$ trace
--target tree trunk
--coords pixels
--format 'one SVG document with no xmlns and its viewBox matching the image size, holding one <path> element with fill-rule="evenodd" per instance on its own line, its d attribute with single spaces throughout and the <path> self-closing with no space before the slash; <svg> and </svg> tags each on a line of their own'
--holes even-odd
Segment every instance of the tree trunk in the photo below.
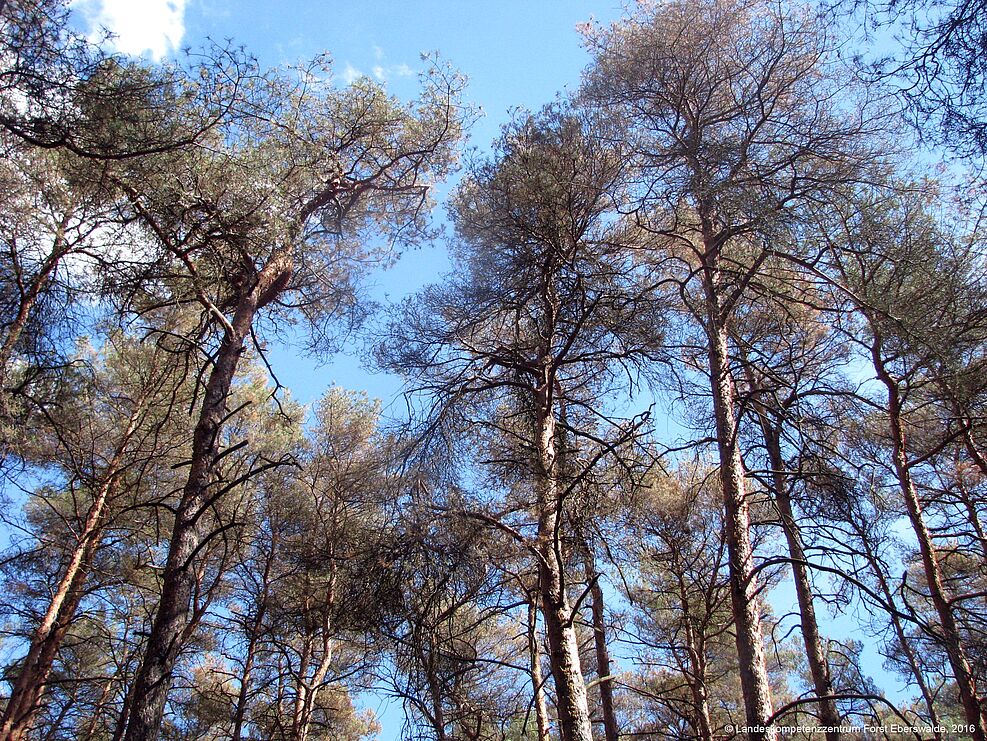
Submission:
<svg viewBox="0 0 987 741">
<path fill-rule="evenodd" d="M 432 705 L 432 716 L 431 721 L 433 728 L 436 732 L 437 741 L 446 741 L 447 737 L 445 714 L 443 706 L 443 699 L 441 684 L 435 673 L 433 664 L 438 650 L 434 633 L 429 630 L 429 647 L 427 657 L 422 663 L 427 666 L 429 691 Z"/>
<path fill-rule="evenodd" d="M 195 627 L 190 613 L 196 578 L 193 561 L 206 541 L 202 518 L 208 508 L 215 462 L 220 452 L 220 437 L 227 413 L 226 402 L 258 308 L 273 299 L 268 293 L 286 282 L 285 277 L 290 275 L 290 254 L 283 253 L 274 257 L 261 272 L 256 285 L 239 301 L 232 320 L 227 327 L 207 383 L 198 420 L 193 433 L 190 472 L 176 514 L 166 563 L 162 575 L 162 591 L 136 681 L 125 741 L 154 741 L 158 738 L 172 678 L 173 669 L 187 636 Z"/>
<path fill-rule="evenodd" d="M 962 408 L 961 403 L 951 391 L 946 383 L 940 381 L 937 385 L 944 399 L 947 399 L 954 418 L 961 427 L 962 433 L 963 446 L 982 476 L 987 477 L 987 459 L 979 448 L 973 434 L 973 417 Z M 963 506 L 967 515 L 968 521 L 976 534 L 982 557 L 987 558 L 987 536 L 977 510 L 977 503 L 969 494 L 962 475 L 958 473 L 957 477 Z"/>
<path fill-rule="evenodd" d="M 42 622 L 32 639 L 32 643 L 5 710 L 3 726 L 0 736 L 5 741 L 22 741 L 30 729 L 46 687 L 46 683 L 59 648 L 67 632 L 84 593 L 84 584 L 90 567 L 89 548 L 77 548 L 73 561 L 64 577 Z"/>
<path fill-rule="evenodd" d="M 687 670 L 680 665 L 693 699 L 694 715 L 693 724 L 701 741 L 713 741 L 713 736 L 706 675 L 706 662 L 705 639 L 701 628 L 697 637 L 696 623 L 705 624 L 710 613 L 708 607 L 705 614 L 697 621 L 693 616 L 691 605 L 691 597 L 684 578 L 685 568 L 680 562 L 678 553 L 673 550 L 671 554 L 673 571 L 677 582 L 689 665 Z"/>
<path fill-rule="evenodd" d="M 248 643 L 243 669 L 240 678 L 240 683 L 234 712 L 233 727 L 231 734 L 231 741 L 241 741 L 251 682 L 257 647 L 259 640 L 259 620 L 252 630 Z"/>
<path fill-rule="evenodd" d="M 987 533 L 985 531 L 978 512 L 976 498 L 972 494 L 966 484 L 962 479 L 962 473 L 958 477 L 957 487 L 959 491 L 959 497 L 963 506 L 969 523 L 976 537 L 980 552 L 981 559 L 987 560 Z"/>
<path fill-rule="evenodd" d="M 578 642 L 564 573 L 565 563 L 559 529 L 560 525 L 561 493 L 559 489 L 555 418 L 552 409 L 551 381 L 546 380 L 537 391 L 537 444 L 539 463 L 538 489 L 539 507 L 537 547 L 539 558 L 539 587 L 550 652 L 550 663 L 556 691 L 561 741 L 592 741 L 592 735 L 586 688 L 581 668 Z"/>
<path fill-rule="evenodd" d="M 537 737 L 538 741 L 550 741 L 550 726 L 544 690 L 544 680 L 542 674 L 537 625 L 537 600 L 534 595 L 528 594 L 528 637 L 530 672 L 535 713 Z"/>
<path fill-rule="evenodd" d="M 262 579 L 262 592 L 256 615 L 251 626 L 235 709 L 231 741 L 241 741 L 244 722 L 250 691 L 250 687 L 258 644 L 263 633 L 263 626 L 268 604 L 271 572 L 277 548 L 277 536 L 272 527 L 271 547 L 266 559 Z"/>
<path fill-rule="evenodd" d="M 906 438 L 902 416 L 903 402 L 898 385 L 884 365 L 881 335 L 871 321 L 874 339 L 871 349 L 872 358 L 877 376 L 886 388 L 890 435 L 893 448 L 894 467 L 910 523 L 917 539 L 929 594 L 940 623 L 943 644 L 952 670 L 967 721 L 973 728 L 971 735 L 975 741 L 987 741 L 987 721 L 977 690 L 976 681 L 969 663 L 946 589 L 932 536 L 923 518 L 922 505 L 912 479 L 908 459 Z"/>
<path fill-rule="evenodd" d="M 617 741 L 619 735 L 613 699 L 611 668 L 611 662 L 606 639 L 605 608 L 603 593 L 599 583 L 600 575 L 596 568 L 595 561 L 588 545 L 583 543 L 584 566 L 586 577 L 590 585 L 591 611 L 597 667 L 598 685 L 600 689 L 600 700 L 606 741 Z"/>
<path fill-rule="evenodd" d="M 5 391 L 10 362 L 15 348 L 25 328 L 36 303 L 46 285 L 69 249 L 65 236 L 72 212 L 69 208 L 57 226 L 52 250 L 41 264 L 38 271 L 23 290 L 20 299 L 17 312 L 7 329 L 6 335 L 0 345 L 0 411 L 5 411 L 6 399 Z"/>
<path fill-rule="evenodd" d="M 313 650 L 312 646 L 314 639 L 311 632 L 304 635 L 303 647 L 299 655 L 299 664 L 297 673 L 295 677 L 295 700 L 293 705 L 291 731 L 290 738 L 294 741 L 301 741 L 304 710 L 306 704 L 309 687 L 305 679 Z M 306 598 L 305 607 L 308 610 L 308 602 Z M 308 587 L 308 578 L 306 577 L 306 587 Z"/>
<path fill-rule="evenodd" d="M 117 719 L 111 741 L 122 741 L 125 734 L 129 719 L 130 708 L 133 704 L 134 688 L 136 685 L 136 681 L 132 681 L 123 685 L 126 687 L 123 698 L 123 702 L 121 711 Z"/>
<path fill-rule="evenodd" d="M 832 694 L 832 682 L 826 654 L 823 648 L 814 606 L 814 596 L 800 531 L 794 515 L 780 442 L 779 427 L 771 425 L 762 409 L 758 414 L 772 472 L 772 488 L 782 527 L 788 546 L 800 615 L 801 627 L 806 654 L 815 693 L 820 699 L 818 703 L 820 724 L 830 729 L 825 732 L 826 741 L 838 741 L 840 734 L 837 729 L 843 722 L 834 700 L 828 699 Z"/>
<path fill-rule="evenodd" d="M 550 651 L 550 663 L 556 690 L 561 741 L 593 741 L 588 709 L 587 693 L 580 666 L 579 649 L 573 622 L 573 616 L 568 601 L 560 590 L 560 581 L 557 573 L 552 567 L 542 568 L 542 605 Z"/>
<path fill-rule="evenodd" d="M 987 458 L 980 449 L 974 436 L 974 417 L 953 392 L 945 381 L 941 380 L 936 384 L 943 399 L 948 401 L 953 416 L 962 429 L 962 437 L 964 446 L 974 463 L 983 475 L 987 477 Z"/>
<path fill-rule="evenodd" d="M 875 576 L 884 598 L 890 608 L 889 614 L 896 637 L 918 687 L 929 714 L 929 722 L 936 729 L 941 726 L 932 693 L 928 686 L 916 656 L 911 646 L 897 611 L 893 593 L 878 557 L 873 548 L 865 526 L 858 523 L 852 523 L 863 546 L 868 563 Z M 943 737 L 941 732 L 933 730 L 934 739 L 941 741 Z"/>
<path fill-rule="evenodd" d="M 113 676 L 109 676 L 105 682 L 99 699 L 94 706 L 93 712 L 85 731 L 79 737 L 81 741 L 88 741 L 95 736 L 99 724 L 100 714 L 100 710 L 109 698 L 112 692 L 114 684 L 118 679 Z"/>
<path fill-rule="evenodd" d="M 964 444 L 969 454 L 983 475 L 987 477 L 987 459 L 979 448 L 973 436 L 972 425 L 972 421 L 968 419 L 964 419 L 962 423 L 964 427 L 963 436 Z"/>
<path fill-rule="evenodd" d="M 312 717 L 318 695 L 328 673 L 333 657 L 333 641 L 331 635 L 331 619 L 336 593 L 336 564 L 335 553 L 329 552 L 331 566 L 322 607 L 324 612 L 319 626 L 312 625 L 310 634 L 306 638 L 306 646 L 303 653 L 304 659 L 298 671 L 296 701 L 293 718 L 293 741 L 306 741 L 310 729 Z M 313 654 L 313 647 L 317 633 L 321 631 L 321 657 L 310 679 L 306 678 L 309 662 Z M 306 577 L 306 589 L 310 585 Z"/>
<path fill-rule="evenodd" d="M 92 562 L 105 522 L 105 509 L 123 464 L 127 447 L 145 410 L 145 400 L 133 409 L 126 429 L 103 475 L 68 563 L 42 620 L 32 636 L 31 643 L 3 713 L 0 728 L 0 739 L 7 741 L 21 741 L 29 729 L 39 707 L 52 666 L 66 634 L 71 626 L 84 593 Z"/>
<path fill-rule="evenodd" d="M 774 730 L 766 728 L 773 710 L 763 645 L 760 608 L 750 532 L 750 517 L 744 470 L 737 437 L 737 425 L 734 408 L 735 386 L 729 366 L 728 335 L 721 315 L 711 268 L 704 282 L 707 304 L 708 357 L 719 460 L 720 480 L 724 502 L 726 537 L 729 562 L 729 579 L 741 684 L 748 727 L 767 729 L 749 733 L 749 738 L 774 740 L 777 736 Z"/>
<path fill-rule="evenodd" d="M 294 741 L 306 741 L 309 731 L 317 697 L 327 674 L 332 660 L 332 640 L 327 637 L 323 642 L 323 656 L 311 679 L 307 681 L 303 676 L 299 676 L 299 686 L 296 705 Z"/>
</svg>

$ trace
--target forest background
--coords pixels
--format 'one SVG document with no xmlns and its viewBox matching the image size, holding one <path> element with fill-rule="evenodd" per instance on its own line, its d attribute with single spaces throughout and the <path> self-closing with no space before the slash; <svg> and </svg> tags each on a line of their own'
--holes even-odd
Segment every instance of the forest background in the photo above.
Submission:
<svg viewBox="0 0 987 741">
<path fill-rule="evenodd" d="M 725 737 L 742 725 L 873 723 L 929 726 L 906 737 L 944 737 L 941 725 L 983 739 L 984 501 L 982 166 L 982 8 L 974 2 L 934 9 L 911 3 L 833 8 L 722 2 L 627 8 L 588 3 L 434 3 L 274 7 L 201 2 L 157 4 L 4 2 L 5 269 L 2 366 L 4 431 L 4 738 L 458 738 Z M 689 119 L 689 105 L 702 98 L 723 117 Z M 707 91 L 683 83 L 708 63 Z M 686 91 L 675 101 L 657 84 L 677 79 Z"/>
</svg>

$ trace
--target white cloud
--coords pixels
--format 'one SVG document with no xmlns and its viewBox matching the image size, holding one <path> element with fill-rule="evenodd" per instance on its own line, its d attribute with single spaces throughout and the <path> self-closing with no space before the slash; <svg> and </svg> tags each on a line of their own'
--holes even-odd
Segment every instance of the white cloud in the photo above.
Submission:
<svg viewBox="0 0 987 741">
<path fill-rule="evenodd" d="M 187 0 L 78 0 L 74 4 L 83 14 L 91 26 L 93 36 L 99 35 L 104 28 L 115 35 L 112 45 L 122 53 L 138 56 L 147 52 L 156 60 L 179 48 L 185 32 L 184 15 Z"/>
<path fill-rule="evenodd" d="M 378 81 L 385 84 L 389 79 L 397 78 L 412 77 L 416 74 L 415 70 L 406 63 L 402 63 L 394 65 L 386 63 L 386 53 L 378 46 L 372 46 L 372 52 L 378 63 L 370 67 L 370 75 Z M 337 78 L 347 85 L 351 85 L 358 78 L 364 76 L 364 72 L 347 62 Z"/>
<path fill-rule="evenodd" d="M 348 85 L 352 84 L 357 79 L 364 75 L 360 70 L 354 68 L 348 61 L 341 75 L 344 82 Z"/>
</svg>

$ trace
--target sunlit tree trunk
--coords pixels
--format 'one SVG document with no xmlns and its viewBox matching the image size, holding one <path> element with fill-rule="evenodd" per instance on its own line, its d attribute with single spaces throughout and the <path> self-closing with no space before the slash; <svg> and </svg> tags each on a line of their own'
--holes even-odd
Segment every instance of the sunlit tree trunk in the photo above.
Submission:
<svg viewBox="0 0 987 741">
<path fill-rule="evenodd" d="M 15 347 L 20 339 L 37 302 L 49 281 L 70 248 L 65 236 L 73 211 L 68 209 L 57 226 L 51 251 L 42 262 L 37 271 L 22 288 L 16 313 L 7 327 L 0 346 L 0 411 L 3 411 L 6 400 L 5 392 L 9 373 L 9 368 Z"/>
<path fill-rule="evenodd" d="M 254 317 L 263 299 L 270 300 L 270 291 L 283 284 L 290 273 L 290 253 L 282 252 L 277 254 L 259 274 L 256 285 L 240 299 L 232 320 L 226 328 L 207 383 L 199 416 L 193 433 L 189 476 L 176 512 L 166 563 L 162 573 L 162 591 L 135 686 L 135 690 L 127 728 L 126 741 L 154 741 L 158 738 L 176 661 L 189 634 L 194 628 L 191 602 L 196 586 L 195 558 L 205 543 L 206 535 L 203 518 L 209 506 L 215 463 L 219 456 L 221 431 L 227 414 L 226 404 L 240 359 L 245 351 Z"/>
<path fill-rule="evenodd" d="M 547 378 L 536 392 L 536 410 L 538 467 L 538 523 L 537 550 L 539 558 L 539 584 L 542 606 L 550 652 L 550 664 L 555 684 L 561 741 L 593 741 L 588 707 L 587 692 L 581 666 L 573 612 L 568 596 L 565 575 L 565 562 L 560 534 L 561 494 L 558 477 L 556 421 L 553 411 L 552 384 Z"/>
<path fill-rule="evenodd" d="M 685 679 L 692 696 L 694 726 L 701 741 L 714 741 L 707 683 L 705 639 L 701 631 L 696 631 L 696 623 L 704 621 L 702 617 L 697 621 L 692 608 L 692 597 L 685 581 L 686 567 L 681 563 L 680 554 L 672 548 L 669 555 L 678 590 L 678 596 L 682 612 L 681 619 L 689 668 L 684 669 Z"/>
<path fill-rule="evenodd" d="M 860 522 L 850 522 L 860 539 L 864 551 L 864 555 L 881 591 L 881 595 L 889 608 L 888 613 L 896 639 L 925 705 L 930 723 L 934 727 L 933 736 L 939 741 L 944 737 L 938 729 L 941 725 L 932 691 L 929 687 L 918 659 L 913 649 L 897 609 L 893 591 L 879 557 L 875 551 L 870 537 L 867 533 L 865 524 Z"/>
<path fill-rule="evenodd" d="M 306 636 L 306 645 L 303 654 L 303 662 L 299 670 L 295 706 L 293 716 L 293 737 L 295 741 L 306 741 L 319 692 L 329 670 L 333 656 L 333 643 L 330 632 L 331 627 L 329 620 L 332 604 L 335 598 L 335 566 L 330 576 L 325 599 L 325 618 L 320 628 L 321 636 L 320 659 L 310 677 L 308 677 L 308 664 L 312 654 L 313 645 L 316 639 L 315 635 Z"/>
<path fill-rule="evenodd" d="M 724 506 L 731 600 L 735 628 L 741 686 L 744 698 L 747 726 L 766 729 L 773 711 L 771 694 L 764 652 L 760 609 L 751 535 L 749 504 L 739 442 L 735 406 L 736 389 L 729 365 L 730 358 L 728 336 L 718 294 L 719 275 L 715 265 L 706 264 L 704 282 L 707 306 L 706 326 L 708 341 L 708 357 L 719 463 L 720 480 Z M 776 732 L 769 730 L 749 733 L 751 739 L 776 739 Z M 706 255 L 714 254 L 717 247 L 706 248 Z"/>
<path fill-rule="evenodd" d="M 529 661 L 533 703 L 535 713 L 536 729 L 538 741 L 550 741 L 550 725 L 544 689 L 544 680 L 541 667 L 541 653 L 539 649 L 540 640 L 538 635 L 537 618 L 537 599 L 529 595 L 527 628 L 528 632 Z"/>
<path fill-rule="evenodd" d="M 829 666 L 819 630 L 815 609 L 813 589 L 799 527 L 794 515 L 781 447 L 779 427 L 772 425 L 763 409 L 758 414 L 771 468 L 771 487 L 788 547 L 800 618 L 800 626 L 815 694 L 820 699 L 818 703 L 820 723 L 828 729 L 825 733 L 827 741 L 838 741 L 840 734 L 836 729 L 841 726 L 841 717 L 834 700 L 828 698 L 832 693 L 832 683 Z"/>
<path fill-rule="evenodd" d="M 600 575 L 596 568 L 595 560 L 588 544 L 583 543 L 584 568 L 586 577 L 590 585 L 590 605 L 594 638 L 594 645 L 597 667 L 597 681 L 600 691 L 600 702 L 603 718 L 605 741 L 618 741 L 618 729 L 613 697 L 613 679 L 611 675 L 611 661 L 607 643 L 607 637 L 605 621 L 605 605 L 603 591 L 599 583 Z"/>
<path fill-rule="evenodd" d="M 877 377 L 885 387 L 887 394 L 887 410 L 890 438 L 893 450 L 893 465 L 909 521 L 917 540 L 929 595 L 940 623 L 941 639 L 950 664 L 967 721 L 973 728 L 971 735 L 976 741 L 985 741 L 987 722 L 978 692 L 976 681 L 965 650 L 944 581 L 933 538 L 924 520 L 922 504 L 914 484 L 908 459 L 907 444 L 903 418 L 903 402 L 899 386 L 885 365 L 883 350 L 883 339 L 875 321 L 870 321 L 873 336 L 871 355 Z"/>
<path fill-rule="evenodd" d="M 99 699 L 95 703 L 91 717 L 86 727 L 85 731 L 80 734 L 80 741 L 87 741 L 95 736 L 99 724 L 100 714 L 99 709 L 102 708 L 110 697 L 117 678 L 111 675 L 104 683 Z"/>
<path fill-rule="evenodd" d="M 248 707 L 255 662 L 259 645 L 264 632 L 264 623 L 267 613 L 272 570 L 277 550 L 278 535 L 272 531 L 270 548 L 265 559 L 264 568 L 261 578 L 261 592 L 256 614 L 248 628 L 249 634 L 234 712 L 231 741 L 241 741 L 246 712 Z"/>
<path fill-rule="evenodd" d="M 132 410 L 128 425 L 102 475 L 76 543 L 44 615 L 32 636 L 28 653 L 24 660 L 3 713 L 0 737 L 6 741 L 21 741 L 30 728 L 40 704 L 55 659 L 65 637 L 72 624 L 84 594 L 92 563 L 105 523 L 106 508 L 124 463 L 127 448 L 146 409 L 146 398 Z"/>
</svg>

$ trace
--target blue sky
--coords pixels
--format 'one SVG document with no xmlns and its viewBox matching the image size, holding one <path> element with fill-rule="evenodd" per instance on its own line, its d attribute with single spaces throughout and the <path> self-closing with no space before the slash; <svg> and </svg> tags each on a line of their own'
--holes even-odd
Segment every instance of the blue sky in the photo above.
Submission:
<svg viewBox="0 0 987 741">
<path fill-rule="evenodd" d="M 338 0 L 323 3 L 298 1 L 278 2 L 219 0 L 75 0 L 80 17 L 93 30 L 102 27 L 116 35 L 113 43 L 121 53 L 164 59 L 187 46 L 193 49 L 211 39 L 242 44 L 265 66 L 297 63 L 328 50 L 341 83 L 361 73 L 383 81 L 399 98 L 414 96 L 421 53 L 435 51 L 470 78 L 467 99 L 484 113 L 471 130 L 469 146 L 486 151 L 514 107 L 537 109 L 561 93 L 578 85 L 580 72 L 589 60 L 576 26 L 591 19 L 608 23 L 623 14 L 621 0 L 418 0 L 413 2 Z M 310 402 L 332 383 L 363 389 L 391 404 L 400 387 L 396 379 L 363 370 L 355 350 L 322 367 L 287 348 L 276 348 L 271 356 L 280 380 L 301 401 Z M 406 255 L 395 268 L 371 277 L 375 299 L 397 299 L 438 278 L 448 267 L 443 243 Z"/>
</svg>

